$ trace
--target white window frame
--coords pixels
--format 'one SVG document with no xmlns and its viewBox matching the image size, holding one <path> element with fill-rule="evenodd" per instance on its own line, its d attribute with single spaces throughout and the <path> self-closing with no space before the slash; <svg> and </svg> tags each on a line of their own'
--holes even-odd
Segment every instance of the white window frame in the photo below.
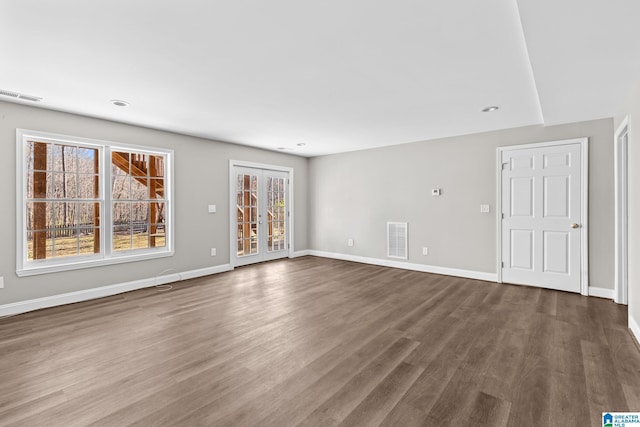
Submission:
<svg viewBox="0 0 640 427">
<path fill-rule="evenodd" d="M 173 150 L 120 143 L 21 129 L 16 129 L 16 228 L 16 274 L 20 277 L 122 263 L 174 256 L 174 225 L 173 180 Z M 98 200 L 101 204 L 101 228 L 100 253 L 41 260 L 28 260 L 26 248 L 27 246 L 26 201 L 27 190 L 25 144 L 34 139 L 45 142 L 92 147 L 98 150 L 100 168 Z M 111 151 L 132 151 L 150 154 L 161 154 L 166 156 L 165 177 L 166 242 L 165 247 L 139 249 L 117 252 L 112 251 L 112 234 L 111 193 L 110 189 L 111 175 Z"/>
</svg>

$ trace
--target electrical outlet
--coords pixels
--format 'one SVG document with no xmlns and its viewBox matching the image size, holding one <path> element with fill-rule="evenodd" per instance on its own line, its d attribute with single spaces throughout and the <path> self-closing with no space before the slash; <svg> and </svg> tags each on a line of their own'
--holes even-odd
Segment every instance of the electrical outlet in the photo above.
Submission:
<svg viewBox="0 0 640 427">
<path fill-rule="evenodd" d="M 211 256 L 213 257 L 217 255 L 217 249 L 215 248 L 211 248 Z"/>
<path fill-rule="evenodd" d="M 208 205 L 208 212 L 211 213 L 216 213 L 216 205 Z"/>
<path fill-rule="evenodd" d="M 480 212 L 483 213 L 489 213 L 490 211 L 490 205 L 488 204 L 481 204 L 480 207 Z"/>
<path fill-rule="evenodd" d="M 422 250 L 422 254 L 425 256 L 429 255 L 428 254 L 428 247 L 423 247 Z"/>
<path fill-rule="evenodd" d="M 0 277 L 0 288 L 4 288 L 4 278 L 2 277 Z"/>
<path fill-rule="evenodd" d="M 354 240 L 351 238 L 349 238 L 347 243 L 349 247 L 353 247 L 354 245 Z"/>
</svg>

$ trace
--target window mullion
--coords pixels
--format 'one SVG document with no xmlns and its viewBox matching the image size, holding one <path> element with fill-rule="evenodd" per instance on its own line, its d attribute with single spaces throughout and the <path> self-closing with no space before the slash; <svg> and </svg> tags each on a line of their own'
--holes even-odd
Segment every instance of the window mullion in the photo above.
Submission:
<svg viewBox="0 0 640 427">
<path fill-rule="evenodd" d="M 104 236 L 102 240 L 103 247 L 102 248 L 105 258 L 110 258 L 112 255 L 112 247 L 113 226 L 112 213 L 113 209 L 112 205 L 111 192 L 112 173 L 111 162 L 112 151 L 111 147 L 104 147 L 103 164 L 103 178 L 101 181 L 101 197 L 103 201 L 102 206 L 102 214 L 101 225 Z"/>
</svg>

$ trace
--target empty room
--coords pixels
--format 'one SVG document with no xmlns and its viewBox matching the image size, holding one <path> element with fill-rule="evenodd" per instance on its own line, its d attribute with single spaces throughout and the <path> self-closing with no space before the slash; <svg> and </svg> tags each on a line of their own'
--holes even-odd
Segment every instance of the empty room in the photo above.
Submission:
<svg viewBox="0 0 640 427">
<path fill-rule="evenodd" d="M 0 150 L 0 426 L 454 426 L 640 426 L 640 125 L 640 3 L 634 0 L 274 1 L 78 1 L 0 0 Z"/>
</svg>

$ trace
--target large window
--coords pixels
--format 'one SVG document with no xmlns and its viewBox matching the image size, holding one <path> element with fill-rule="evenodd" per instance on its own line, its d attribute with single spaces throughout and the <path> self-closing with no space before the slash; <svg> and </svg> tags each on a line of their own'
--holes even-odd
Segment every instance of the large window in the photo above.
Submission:
<svg viewBox="0 0 640 427">
<path fill-rule="evenodd" d="M 136 147 L 106 142 L 21 130 L 17 130 L 18 156 L 18 180 L 22 201 L 18 200 L 18 275 L 26 275 L 170 255 L 172 251 L 171 196 L 171 170 L 172 152 L 168 150 Z"/>
</svg>

